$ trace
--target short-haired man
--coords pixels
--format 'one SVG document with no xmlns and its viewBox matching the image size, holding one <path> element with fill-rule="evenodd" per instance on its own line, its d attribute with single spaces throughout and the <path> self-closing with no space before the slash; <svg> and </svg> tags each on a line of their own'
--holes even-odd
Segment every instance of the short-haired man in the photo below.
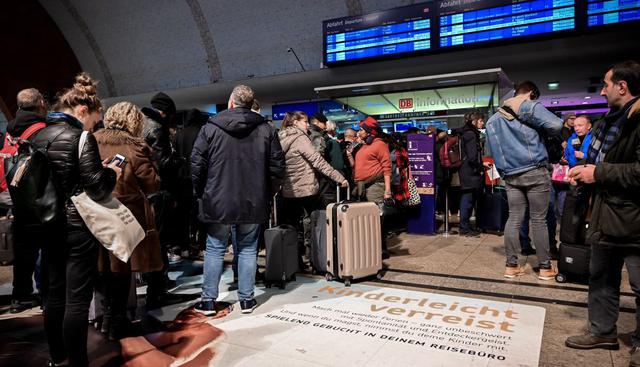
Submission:
<svg viewBox="0 0 640 367">
<path fill-rule="evenodd" d="M 14 222 L 13 229 L 15 242 L 13 272 L 13 287 L 10 313 L 17 313 L 38 305 L 40 299 L 33 295 L 33 278 L 36 268 L 39 251 L 43 241 L 32 230 Z M 44 98 L 36 88 L 28 88 L 20 91 L 17 95 L 17 106 L 16 117 L 7 125 L 7 134 L 13 138 L 19 137 L 28 129 L 35 124 L 45 122 L 47 110 Z M 37 278 L 35 284 L 41 284 Z M 7 190 L 3 194 L 9 195 Z"/>
<path fill-rule="evenodd" d="M 536 101 L 539 96 L 539 90 L 533 82 L 525 81 L 518 85 L 514 97 L 506 100 L 504 105 L 487 122 L 486 127 L 488 144 L 497 169 L 505 181 L 509 208 L 509 216 L 505 229 L 506 268 L 504 277 L 513 278 L 524 274 L 524 269 L 518 265 L 518 255 L 520 246 L 519 233 L 528 203 L 534 244 L 536 248 L 540 267 L 539 280 L 553 280 L 557 272 L 552 266 L 550 260 L 548 231 L 546 219 L 550 198 L 551 182 L 548 167 L 548 155 L 539 134 L 544 132 L 555 136 L 559 135 L 562 127 L 562 120 L 548 110 L 540 103 Z"/>
<path fill-rule="evenodd" d="M 228 109 L 212 117 L 199 133 L 193 149 L 191 160 L 194 192 L 200 203 L 200 219 L 207 227 L 208 236 L 205 253 L 203 286 L 201 300 L 195 310 L 207 315 L 215 314 L 219 283 L 224 267 L 223 260 L 230 234 L 236 236 L 238 257 L 238 295 L 242 313 L 250 313 L 257 305 L 254 295 L 257 247 L 261 224 L 268 221 L 269 200 L 278 190 L 285 173 L 285 158 L 275 129 L 260 115 L 250 110 L 255 96 L 250 87 L 241 85 L 234 87 L 228 102 Z"/>
<path fill-rule="evenodd" d="M 636 296 L 636 304 L 640 304 L 640 100 L 640 62 L 628 61 L 613 66 L 605 75 L 601 95 L 606 97 L 610 110 L 594 131 L 587 157 L 587 164 L 574 167 L 570 172 L 572 183 L 590 185 L 594 191 L 592 215 L 586 238 L 591 248 L 589 291 L 588 300 L 589 332 L 585 335 L 570 336 L 565 342 L 568 347 L 580 349 L 618 349 L 616 322 L 618 318 L 622 267 L 626 264 L 630 285 Z M 640 366 L 640 309 L 636 307 L 636 330 L 631 336 L 632 348 L 630 366 Z"/>
<path fill-rule="evenodd" d="M 564 156 L 570 168 L 576 166 L 579 162 L 586 158 L 588 152 L 588 148 L 591 142 L 592 137 L 591 130 L 591 119 L 586 115 L 582 115 L 575 118 L 574 125 L 574 132 L 567 140 L 567 145 L 564 151 Z"/>
<path fill-rule="evenodd" d="M 572 113 L 568 113 L 564 118 L 564 121 L 563 126 L 561 132 L 561 136 L 563 143 L 563 148 L 565 148 L 567 144 L 564 144 L 574 132 L 574 125 L 576 117 L 576 114 Z"/>
</svg>

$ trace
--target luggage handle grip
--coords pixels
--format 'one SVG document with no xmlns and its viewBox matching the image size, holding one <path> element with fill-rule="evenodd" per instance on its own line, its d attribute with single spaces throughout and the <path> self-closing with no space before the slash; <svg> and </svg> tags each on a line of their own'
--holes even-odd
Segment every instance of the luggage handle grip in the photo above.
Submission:
<svg viewBox="0 0 640 367">
<path fill-rule="evenodd" d="M 341 184 L 339 183 L 337 184 L 336 185 L 336 202 L 339 203 L 341 202 L 340 198 L 340 194 Z M 351 199 L 350 185 L 349 184 L 347 185 L 347 189 L 346 200 L 348 201 L 352 200 Z"/>
</svg>

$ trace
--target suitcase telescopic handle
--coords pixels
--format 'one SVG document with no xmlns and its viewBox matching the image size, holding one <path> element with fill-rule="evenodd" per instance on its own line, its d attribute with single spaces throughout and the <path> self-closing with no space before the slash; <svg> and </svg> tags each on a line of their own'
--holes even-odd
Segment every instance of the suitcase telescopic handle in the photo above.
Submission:
<svg viewBox="0 0 640 367">
<path fill-rule="evenodd" d="M 270 218 L 270 228 L 277 226 L 277 206 L 276 202 L 277 196 L 277 192 L 273 197 L 272 211 L 273 213 L 272 218 Z"/>
<path fill-rule="evenodd" d="M 341 184 L 337 184 L 336 187 L 336 202 L 339 203 L 340 203 L 340 196 Z M 347 185 L 347 189 L 346 200 L 348 201 L 352 200 L 351 199 L 350 185 L 349 184 Z"/>
</svg>

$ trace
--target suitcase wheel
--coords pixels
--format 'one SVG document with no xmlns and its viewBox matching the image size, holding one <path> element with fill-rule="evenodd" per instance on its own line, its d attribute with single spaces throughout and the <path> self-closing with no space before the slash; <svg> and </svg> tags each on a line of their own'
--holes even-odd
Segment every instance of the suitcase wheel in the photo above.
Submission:
<svg viewBox="0 0 640 367">
<path fill-rule="evenodd" d="M 272 286 L 272 284 L 268 282 L 265 282 L 265 287 L 267 288 L 271 288 Z"/>
<path fill-rule="evenodd" d="M 384 275 L 382 271 L 380 271 L 376 273 L 376 279 L 380 280 L 383 279 Z"/>
<path fill-rule="evenodd" d="M 279 289 L 284 290 L 286 286 L 286 282 L 285 281 L 281 281 L 279 285 Z"/>
<path fill-rule="evenodd" d="M 344 283 L 345 287 L 350 287 L 351 285 L 351 279 L 347 278 L 348 279 L 344 279 Z"/>
<path fill-rule="evenodd" d="M 331 273 L 327 272 L 326 274 L 325 272 L 325 279 L 328 281 L 332 281 L 333 279 L 333 275 Z"/>
<path fill-rule="evenodd" d="M 560 273 L 558 273 L 555 277 L 556 282 L 561 283 L 565 283 L 567 280 L 566 276 Z"/>
</svg>

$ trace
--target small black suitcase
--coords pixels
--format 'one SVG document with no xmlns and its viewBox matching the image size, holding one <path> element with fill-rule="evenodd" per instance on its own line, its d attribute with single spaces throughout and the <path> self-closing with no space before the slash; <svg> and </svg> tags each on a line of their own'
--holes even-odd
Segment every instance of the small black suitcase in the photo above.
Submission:
<svg viewBox="0 0 640 367">
<path fill-rule="evenodd" d="M 582 283 L 588 283 L 589 275 L 589 269 L 591 249 L 590 246 L 561 243 L 559 248 L 558 265 L 558 274 L 556 277 L 556 281 L 563 283 L 567 281 Z"/>
<path fill-rule="evenodd" d="M 326 210 L 316 210 L 311 213 L 311 262 L 314 274 L 323 274 L 327 272 L 327 223 Z"/>
<path fill-rule="evenodd" d="M 11 264 L 14 260 L 14 241 L 13 237 L 12 224 L 13 220 L 11 216 L 0 217 L 0 264 L 5 265 Z"/>
<path fill-rule="evenodd" d="M 580 244 L 585 242 L 586 232 L 588 225 L 586 219 L 589 206 L 589 192 L 583 187 L 573 187 L 567 192 L 560 224 L 560 241 L 564 243 L 575 244 Z"/>
<path fill-rule="evenodd" d="M 265 230 L 264 235 L 266 251 L 265 278 L 265 286 L 270 289 L 272 284 L 278 284 L 280 289 L 284 289 L 287 281 L 291 280 L 295 280 L 295 274 L 298 270 L 298 235 L 295 227 L 288 225 L 278 225 Z M 274 207 L 273 224 L 277 223 L 277 217 L 275 208 Z"/>
<path fill-rule="evenodd" d="M 476 216 L 476 224 L 479 229 L 485 232 L 494 232 L 500 234 L 504 232 L 505 226 L 509 215 L 509 211 L 506 190 L 502 188 L 492 187 L 486 189 L 485 193 L 481 195 L 478 204 Z"/>
</svg>

